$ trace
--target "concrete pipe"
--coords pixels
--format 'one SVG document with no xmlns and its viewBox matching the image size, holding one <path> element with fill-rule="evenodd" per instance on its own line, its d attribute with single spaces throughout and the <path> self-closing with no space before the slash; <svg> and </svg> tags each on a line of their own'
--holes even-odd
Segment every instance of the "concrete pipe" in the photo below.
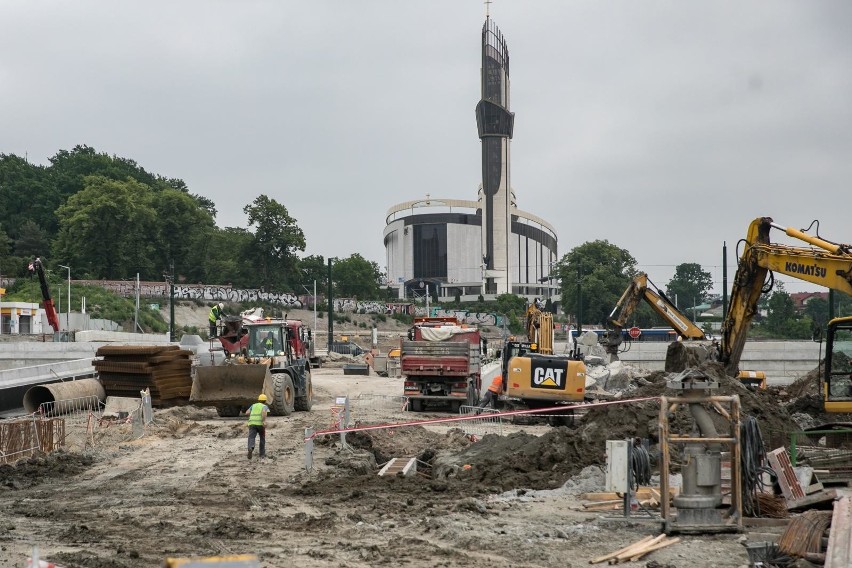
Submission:
<svg viewBox="0 0 852 568">
<path fill-rule="evenodd" d="M 24 396 L 23 402 L 26 412 L 31 413 L 36 412 L 42 404 L 46 404 L 45 411 L 47 415 L 58 415 L 80 410 L 87 410 L 95 406 L 95 398 L 99 401 L 104 402 L 106 396 L 104 388 L 98 379 L 88 378 L 65 382 L 52 383 L 34 386 L 27 390 Z"/>
</svg>

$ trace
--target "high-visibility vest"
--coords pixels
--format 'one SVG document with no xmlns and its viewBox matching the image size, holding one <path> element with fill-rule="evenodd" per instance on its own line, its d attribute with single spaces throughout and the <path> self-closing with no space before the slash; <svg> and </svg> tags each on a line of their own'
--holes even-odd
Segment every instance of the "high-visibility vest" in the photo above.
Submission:
<svg viewBox="0 0 852 568">
<path fill-rule="evenodd" d="M 492 383 L 489 387 L 488 390 L 497 394 L 501 394 L 503 387 L 502 385 L 503 381 L 502 376 L 499 375 L 493 379 Z"/>
<path fill-rule="evenodd" d="M 265 338 L 263 342 L 264 347 L 268 350 L 272 350 L 274 347 L 274 340 L 271 338 Z"/>
<path fill-rule="evenodd" d="M 221 312 L 217 305 L 215 305 L 211 310 L 209 314 L 209 320 L 211 323 L 215 323 L 217 319 L 219 319 Z"/>
<path fill-rule="evenodd" d="M 253 404 L 250 408 L 250 413 L 248 423 L 249 426 L 263 426 L 263 411 L 268 408 L 265 404 L 258 402 Z"/>
</svg>

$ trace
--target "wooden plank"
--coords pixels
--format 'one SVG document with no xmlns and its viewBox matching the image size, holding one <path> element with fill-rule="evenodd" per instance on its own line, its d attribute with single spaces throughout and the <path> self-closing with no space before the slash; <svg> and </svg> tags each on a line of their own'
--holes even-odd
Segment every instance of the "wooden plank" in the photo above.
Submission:
<svg viewBox="0 0 852 568">
<path fill-rule="evenodd" d="M 619 554 L 609 560 L 609 564 L 615 564 L 621 561 L 629 559 L 642 552 L 647 550 L 666 538 L 666 534 L 662 533 L 644 544 L 638 544 Z"/>
<path fill-rule="evenodd" d="M 649 553 L 654 551 L 677 543 L 681 540 L 679 537 L 675 537 L 675 538 L 664 540 L 652 546 L 647 547 L 638 554 L 634 556 L 630 557 L 630 561 L 637 561 L 643 556 Z"/>
<path fill-rule="evenodd" d="M 611 559 L 627 551 L 635 548 L 652 540 L 655 537 L 647 536 L 616 551 L 603 556 L 597 557 L 589 561 L 590 564 L 594 564 L 606 561 Z"/>
<path fill-rule="evenodd" d="M 835 501 L 825 559 L 825 568 L 844 568 L 852 566 L 852 497 L 844 497 Z"/>
</svg>

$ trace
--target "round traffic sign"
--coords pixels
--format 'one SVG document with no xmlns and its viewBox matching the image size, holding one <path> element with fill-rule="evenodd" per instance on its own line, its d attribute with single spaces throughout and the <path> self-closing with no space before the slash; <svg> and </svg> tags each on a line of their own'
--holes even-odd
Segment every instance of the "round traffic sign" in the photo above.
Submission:
<svg viewBox="0 0 852 568">
<path fill-rule="evenodd" d="M 638 339 L 641 334 L 641 330 L 640 328 L 633 326 L 635 327 L 631 327 L 628 331 L 629 336 L 633 339 Z"/>
</svg>

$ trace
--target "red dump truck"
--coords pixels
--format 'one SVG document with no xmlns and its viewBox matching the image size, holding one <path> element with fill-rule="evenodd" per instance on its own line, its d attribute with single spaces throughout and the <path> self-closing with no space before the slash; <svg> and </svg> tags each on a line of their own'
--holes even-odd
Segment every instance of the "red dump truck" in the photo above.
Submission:
<svg viewBox="0 0 852 568">
<path fill-rule="evenodd" d="M 422 411 L 427 405 L 448 407 L 453 412 L 457 412 L 461 404 L 472 405 L 478 404 L 480 388 L 480 360 L 482 352 L 480 333 L 478 329 L 462 324 L 454 318 L 417 318 L 408 333 L 408 338 L 400 343 L 400 363 L 401 373 L 404 378 L 404 394 L 409 400 L 408 409 L 417 412 Z"/>
</svg>

